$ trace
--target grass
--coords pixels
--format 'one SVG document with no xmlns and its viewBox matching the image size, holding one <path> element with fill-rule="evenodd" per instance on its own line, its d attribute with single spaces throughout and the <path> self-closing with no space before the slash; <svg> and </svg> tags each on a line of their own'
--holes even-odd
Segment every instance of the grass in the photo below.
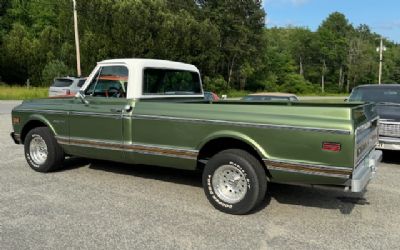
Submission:
<svg viewBox="0 0 400 250">
<path fill-rule="evenodd" d="M 231 90 L 226 92 L 223 91 L 217 94 L 220 96 L 225 95 L 227 95 L 228 98 L 233 98 L 242 97 L 247 95 L 251 93 L 248 91 Z"/>
<path fill-rule="evenodd" d="M 48 88 L 44 87 L 31 87 L 29 88 L 17 86 L 8 86 L 0 85 L 0 100 L 21 100 L 39 98 L 44 98 L 48 96 Z"/>
<path fill-rule="evenodd" d="M 48 96 L 48 87 L 33 87 L 29 88 L 18 86 L 9 86 L 0 84 L 0 100 L 20 100 L 40 98 L 44 98 Z M 342 102 L 346 96 L 338 94 L 328 96 L 308 95 L 304 96 L 300 96 L 300 100 L 308 102 L 328 102 L 326 103 L 334 102 Z M 245 91 L 240 91 L 232 90 L 227 93 L 220 93 L 220 95 L 227 94 L 229 98 L 234 98 L 243 97 L 251 92 Z"/>
</svg>

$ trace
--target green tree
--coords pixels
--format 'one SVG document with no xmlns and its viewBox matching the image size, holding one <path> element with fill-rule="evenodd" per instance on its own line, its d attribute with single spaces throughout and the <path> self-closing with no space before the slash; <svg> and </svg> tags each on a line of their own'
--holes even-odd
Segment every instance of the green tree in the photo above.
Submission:
<svg viewBox="0 0 400 250">
<path fill-rule="evenodd" d="M 265 28 L 265 14 L 260 1 L 248 0 L 120 0 L 92 0 L 90 1 L 78 1 L 78 14 L 83 74 L 88 74 L 99 60 L 125 57 L 154 58 L 180 61 L 194 64 L 199 67 L 203 75 L 205 86 L 211 90 L 222 91 L 238 89 L 256 91 L 288 91 L 306 93 L 320 89 L 329 92 L 337 92 L 348 91 L 359 84 L 376 83 L 378 70 L 378 54 L 375 50 L 378 45 L 381 35 L 372 32 L 366 24 L 354 28 L 342 13 L 334 12 L 323 21 L 316 32 L 304 27 Z M 58 72 L 65 73 L 75 68 L 76 60 L 71 0 L 0 0 L 0 76 L 2 81 L 22 84 L 29 78 L 34 85 L 47 84 Z M 384 54 L 383 75 L 383 82 L 400 82 L 400 45 L 384 39 L 387 50 Z"/>
<path fill-rule="evenodd" d="M 279 88 L 280 91 L 285 92 L 301 94 L 305 94 L 314 93 L 315 91 L 314 87 L 311 83 L 304 79 L 303 75 L 291 73 L 286 76 L 283 83 Z"/>
<path fill-rule="evenodd" d="M 43 79 L 42 84 L 42 86 L 46 86 L 46 87 L 50 86 L 53 81 L 54 78 L 64 76 L 71 75 L 71 69 L 61 61 L 57 60 L 51 60 L 44 68 L 42 74 Z"/>
<path fill-rule="evenodd" d="M 7 72 L 7 74 L 3 76 L 3 80 L 8 81 L 20 82 L 22 83 L 26 81 L 29 77 L 32 72 L 31 67 L 33 62 L 32 58 L 34 53 L 36 43 L 32 41 L 30 37 L 26 27 L 20 24 L 14 24 L 12 29 L 4 38 L 2 46 L 3 53 L 2 54 L 2 64 L 4 72 Z"/>
<path fill-rule="evenodd" d="M 238 1 L 233 0 L 220 1 L 216 0 L 197 1 L 204 10 L 204 16 L 210 19 L 212 23 L 216 24 L 220 33 L 220 41 L 221 59 L 217 69 L 225 78 L 229 88 L 234 81 L 237 88 L 240 82 L 245 83 L 249 75 L 249 67 L 253 68 L 251 71 L 255 72 L 255 69 L 260 62 L 257 55 L 262 48 L 262 38 L 265 19 L 265 13 L 261 6 L 261 1 L 247 0 Z M 243 67 L 247 68 L 244 71 Z"/>
<path fill-rule="evenodd" d="M 254 75 L 250 80 L 251 83 L 249 87 L 253 90 L 261 90 L 274 91 L 278 89 L 279 85 L 283 84 L 287 75 L 292 73 L 296 73 L 296 63 L 290 49 L 290 31 L 285 28 L 273 28 L 264 31 L 263 42 L 264 40 L 264 45 L 259 57 L 261 61 L 260 65 Z"/>
<path fill-rule="evenodd" d="M 322 67 L 322 78 L 323 79 L 327 76 L 332 83 L 337 82 L 340 90 L 343 86 L 344 80 L 344 72 L 346 65 L 347 54 L 349 43 L 349 35 L 353 28 L 344 15 L 338 12 L 334 12 L 328 16 L 328 18 L 322 22 L 317 31 L 317 42 L 319 49 L 319 54 Z M 323 80 L 321 84 L 324 84 Z"/>
</svg>

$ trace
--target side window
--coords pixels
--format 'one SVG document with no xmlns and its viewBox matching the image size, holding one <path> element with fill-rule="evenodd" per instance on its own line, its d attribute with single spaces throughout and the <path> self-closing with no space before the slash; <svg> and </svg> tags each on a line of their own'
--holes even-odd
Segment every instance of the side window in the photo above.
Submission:
<svg viewBox="0 0 400 250">
<path fill-rule="evenodd" d="M 161 69 L 152 68 L 148 68 L 144 70 L 143 89 L 143 95 L 186 95 L 201 94 L 201 87 L 199 74 L 195 72 L 179 70 Z"/>
<path fill-rule="evenodd" d="M 89 95 L 97 97 L 122 98 L 125 98 L 127 91 L 128 73 L 128 69 L 124 66 L 105 66 L 101 67 L 94 77 L 85 91 L 85 95 Z"/>
</svg>

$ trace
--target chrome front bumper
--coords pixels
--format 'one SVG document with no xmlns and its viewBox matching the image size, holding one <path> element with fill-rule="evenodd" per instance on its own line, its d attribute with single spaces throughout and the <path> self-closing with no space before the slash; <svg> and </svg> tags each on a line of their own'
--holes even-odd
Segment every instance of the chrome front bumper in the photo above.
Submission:
<svg viewBox="0 0 400 250">
<path fill-rule="evenodd" d="M 380 137 L 379 139 L 379 143 L 377 147 L 378 149 L 391 150 L 400 150 L 400 138 L 388 137 Z"/>
<path fill-rule="evenodd" d="M 10 134 L 10 135 L 15 144 L 19 144 L 21 143 L 21 139 L 20 135 L 13 132 L 11 133 Z"/>
<path fill-rule="evenodd" d="M 374 177 L 377 168 L 382 159 L 382 151 L 378 150 L 372 150 L 357 167 L 354 171 L 352 175 L 351 184 L 351 192 L 362 192 L 368 184 L 370 180 Z"/>
</svg>

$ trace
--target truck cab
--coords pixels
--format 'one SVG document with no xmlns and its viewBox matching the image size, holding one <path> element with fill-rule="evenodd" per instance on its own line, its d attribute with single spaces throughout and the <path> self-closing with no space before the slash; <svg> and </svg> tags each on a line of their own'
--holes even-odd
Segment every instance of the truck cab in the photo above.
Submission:
<svg viewBox="0 0 400 250">
<path fill-rule="evenodd" d="M 125 97 L 128 99 L 143 99 L 166 98 L 204 98 L 200 74 L 199 70 L 193 65 L 171 61 L 148 59 L 114 59 L 99 62 L 90 75 L 82 88 L 86 96 L 121 97 Z"/>
</svg>

